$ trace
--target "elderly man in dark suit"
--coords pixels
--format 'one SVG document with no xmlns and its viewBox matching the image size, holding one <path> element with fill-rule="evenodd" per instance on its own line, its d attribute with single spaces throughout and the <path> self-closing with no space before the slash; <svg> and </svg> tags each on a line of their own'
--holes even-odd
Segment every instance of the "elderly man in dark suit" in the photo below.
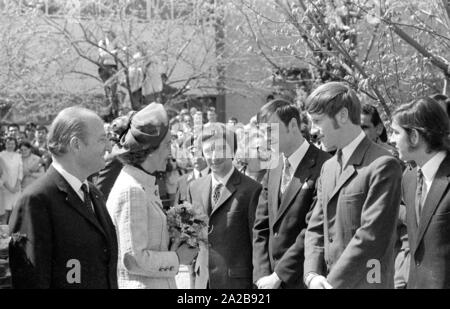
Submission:
<svg viewBox="0 0 450 309">
<path fill-rule="evenodd" d="M 396 145 L 401 159 L 407 161 L 414 161 L 417 166 L 413 169 L 407 169 L 403 177 L 402 186 L 402 195 L 406 208 L 406 219 L 411 253 L 410 270 L 407 288 L 421 288 L 446 289 L 450 288 L 450 181 L 449 130 L 450 124 L 444 109 L 433 99 L 423 98 L 401 106 L 394 113 L 392 126 L 393 132 L 391 139 Z"/>
<path fill-rule="evenodd" d="M 310 288 L 394 288 L 394 245 L 396 238 L 395 232 L 400 202 L 400 187 L 402 171 L 399 162 L 387 151 L 367 138 L 360 127 L 361 106 L 356 93 L 343 83 L 331 82 L 318 87 L 308 98 L 306 104 L 313 123 L 322 133 L 322 142 L 327 146 L 334 146 L 337 150 L 335 155 L 323 165 L 318 186 L 317 201 L 309 222 L 305 238 L 305 284 Z"/>
<path fill-rule="evenodd" d="M 313 201 L 316 195 L 315 185 L 323 163 L 331 156 L 309 144 L 302 135 L 300 127 L 300 115 L 298 109 L 287 101 L 277 99 L 264 105 L 259 114 L 259 121 L 272 125 L 278 125 L 278 135 L 275 139 L 278 145 L 278 150 L 282 158 L 275 168 L 269 169 L 263 180 L 263 190 L 257 210 L 254 229 L 253 257 L 254 273 L 254 281 L 258 288 L 267 289 L 280 288 L 303 288 L 304 237 L 307 225 L 306 217 L 312 208 Z"/>
<path fill-rule="evenodd" d="M 209 244 L 201 247 L 194 268 L 196 289 L 247 289 L 252 288 L 252 231 L 257 203 L 261 190 L 260 184 L 236 170 L 233 166 L 232 161 L 237 144 L 236 135 L 232 132 L 226 129 L 224 125 L 219 123 L 214 123 L 204 128 L 198 140 L 201 144 L 202 151 L 211 170 L 211 174 L 194 181 L 189 185 L 188 194 L 190 202 L 201 211 L 209 215 L 208 240 Z"/>
<path fill-rule="evenodd" d="M 102 120 L 92 111 L 77 107 L 70 107 L 60 112 L 51 126 L 48 145 L 53 157 L 53 162 L 45 176 L 25 190 L 16 205 L 10 223 L 10 230 L 12 234 L 9 251 L 13 288 L 76 288 L 80 289 L 97 288 L 104 289 L 117 288 L 117 241 L 114 227 L 106 209 L 103 196 L 92 184 L 86 181 L 87 177 L 103 168 L 106 139 Z"/>
</svg>

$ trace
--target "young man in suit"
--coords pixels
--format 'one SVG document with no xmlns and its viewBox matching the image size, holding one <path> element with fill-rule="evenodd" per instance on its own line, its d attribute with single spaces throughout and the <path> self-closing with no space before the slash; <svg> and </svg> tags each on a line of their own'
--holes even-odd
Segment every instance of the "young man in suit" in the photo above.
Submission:
<svg viewBox="0 0 450 309">
<path fill-rule="evenodd" d="M 305 238 L 305 285 L 310 288 L 393 288 L 395 232 L 400 202 L 400 187 L 402 171 L 398 160 L 382 147 L 374 143 L 365 135 L 360 126 L 361 105 L 356 93 L 343 83 L 332 82 L 319 86 L 307 99 L 307 109 L 313 124 L 321 133 L 324 146 L 337 148 L 336 154 L 323 165 L 318 186 L 317 201 L 309 222 Z"/>
<path fill-rule="evenodd" d="M 196 151 L 194 144 L 194 137 L 192 137 L 189 144 L 192 146 L 185 145 L 186 149 L 188 146 L 192 156 L 193 170 L 182 176 L 177 182 L 177 189 L 174 201 L 175 205 L 180 204 L 188 200 L 188 187 L 191 182 L 200 178 L 206 176 L 210 173 L 210 169 L 207 164 L 205 159 L 203 156 L 201 151 Z"/>
<path fill-rule="evenodd" d="M 329 159 L 330 155 L 308 143 L 302 135 L 300 125 L 300 115 L 297 107 L 290 103 L 281 99 L 276 99 L 263 106 L 259 114 L 259 121 L 265 123 L 278 126 L 278 134 L 275 138 L 281 158 L 276 168 L 269 169 L 263 180 L 263 186 L 264 194 L 261 195 L 255 218 L 253 251 L 254 281 L 258 288 L 264 289 L 289 288 L 303 288 L 304 236 L 307 225 L 306 217 L 312 206 L 316 193 L 315 185 L 323 163 Z"/>
<path fill-rule="evenodd" d="M 194 268 L 196 289 L 252 289 L 252 232 L 256 207 L 261 190 L 260 184 L 236 170 L 233 166 L 232 162 L 237 146 L 237 141 L 235 133 L 227 129 L 224 124 L 214 123 L 204 128 L 198 139 L 202 152 L 212 173 L 190 183 L 188 191 L 189 201 L 201 211 L 209 215 L 208 240 L 208 245 L 201 247 Z"/>
<path fill-rule="evenodd" d="M 17 202 L 10 223 L 11 239 L 9 254 L 13 288 L 76 288 L 81 289 L 94 288 L 104 289 L 117 288 L 117 243 L 115 229 L 106 209 L 104 199 L 100 192 L 86 180 L 88 176 L 99 171 L 105 166 L 104 157 L 106 139 L 102 120 L 92 111 L 78 107 L 70 107 L 60 112 L 53 122 L 49 134 L 48 146 L 54 161 L 44 177 L 27 188 Z"/>
<path fill-rule="evenodd" d="M 392 126 L 393 132 L 391 139 L 396 145 L 402 160 L 407 161 L 414 161 L 417 166 L 413 169 L 409 168 L 405 171 L 402 182 L 402 197 L 406 207 L 407 232 L 409 237 L 411 262 L 407 288 L 421 288 L 446 289 L 450 287 L 450 157 L 448 153 L 449 147 L 449 120 L 443 108 L 435 100 L 428 98 L 424 98 L 401 106 L 394 113 Z"/>
</svg>

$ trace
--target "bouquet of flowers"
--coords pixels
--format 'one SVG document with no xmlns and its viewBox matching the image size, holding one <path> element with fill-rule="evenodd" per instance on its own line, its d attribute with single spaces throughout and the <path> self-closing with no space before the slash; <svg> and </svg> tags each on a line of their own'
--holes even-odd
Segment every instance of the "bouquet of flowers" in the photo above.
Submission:
<svg viewBox="0 0 450 309">
<path fill-rule="evenodd" d="M 208 226 L 208 216 L 198 211 L 188 202 L 184 202 L 183 204 L 177 205 L 169 209 L 166 214 L 169 228 L 169 232 L 171 239 L 186 243 L 192 247 L 199 247 L 200 243 L 207 244 L 207 233 L 204 233 Z"/>
<path fill-rule="evenodd" d="M 8 254 L 8 249 L 10 238 L 9 232 L 8 225 L 0 225 L 0 259 L 5 258 L 7 258 Z"/>
</svg>

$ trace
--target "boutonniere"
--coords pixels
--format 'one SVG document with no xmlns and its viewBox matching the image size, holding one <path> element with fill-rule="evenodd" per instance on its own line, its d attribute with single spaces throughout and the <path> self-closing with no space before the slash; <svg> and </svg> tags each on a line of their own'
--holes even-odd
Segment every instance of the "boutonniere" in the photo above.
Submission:
<svg viewBox="0 0 450 309">
<path fill-rule="evenodd" d="M 21 243 L 19 242 L 26 241 L 28 239 L 27 235 L 19 232 L 11 234 L 11 237 L 13 241 L 14 242 Z"/>
<path fill-rule="evenodd" d="M 309 177 L 309 175 L 305 180 L 302 186 L 302 189 L 309 189 L 313 187 L 313 180 L 310 180 Z"/>
</svg>

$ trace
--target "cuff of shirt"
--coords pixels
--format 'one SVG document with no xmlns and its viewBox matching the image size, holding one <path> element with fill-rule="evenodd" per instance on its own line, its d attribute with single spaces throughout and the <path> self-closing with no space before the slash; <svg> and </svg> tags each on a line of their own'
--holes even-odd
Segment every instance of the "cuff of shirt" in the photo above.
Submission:
<svg viewBox="0 0 450 309">
<path fill-rule="evenodd" d="M 309 286 L 311 282 L 314 277 L 319 276 L 318 274 L 313 272 L 309 272 L 309 273 L 304 275 L 304 282 L 307 288 L 309 288 Z"/>
</svg>

